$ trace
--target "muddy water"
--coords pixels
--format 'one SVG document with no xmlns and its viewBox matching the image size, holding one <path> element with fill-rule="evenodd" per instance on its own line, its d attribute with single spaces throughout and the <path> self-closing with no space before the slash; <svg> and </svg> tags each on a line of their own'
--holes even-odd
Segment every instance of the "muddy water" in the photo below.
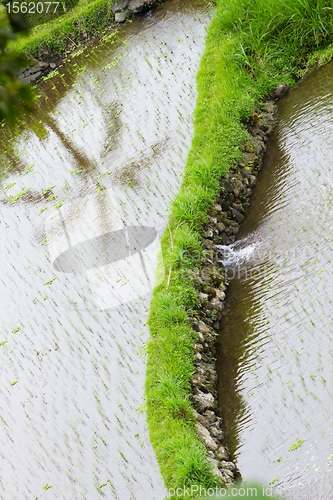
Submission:
<svg viewBox="0 0 333 500">
<path fill-rule="evenodd" d="M 39 98 L 35 117 L 21 124 L 15 131 L 0 130 L 1 170 L 0 277 L 1 299 L 0 355 L 1 379 L 0 498 L 16 500 L 38 498 L 94 499 L 103 496 L 110 499 L 163 499 L 166 493 L 149 440 L 145 416 L 142 411 L 145 361 L 142 351 L 148 338 L 146 323 L 160 234 L 165 227 L 169 202 L 179 187 L 193 129 L 192 116 L 196 98 L 195 80 L 210 14 L 203 2 L 171 0 L 78 55 L 38 88 Z"/>
<path fill-rule="evenodd" d="M 289 498 L 331 498 L 333 485 L 332 475 L 333 443 L 333 352 L 332 348 L 333 320 L 332 304 L 333 300 L 333 194 L 332 140 L 333 134 L 333 64 L 331 63 L 297 85 L 279 106 L 279 124 L 271 139 L 247 217 L 242 226 L 235 249 L 241 259 L 230 269 L 233 276 L 229 289 L 226 309 L 219 336 L 218 360 L 220 381 L 219 400 L 225 414 L 225 428 L 228 440 L 243 478 L 247 480 L 255 478 L 266 484 L 273 482 L 275 488 Z"/>
</svg>

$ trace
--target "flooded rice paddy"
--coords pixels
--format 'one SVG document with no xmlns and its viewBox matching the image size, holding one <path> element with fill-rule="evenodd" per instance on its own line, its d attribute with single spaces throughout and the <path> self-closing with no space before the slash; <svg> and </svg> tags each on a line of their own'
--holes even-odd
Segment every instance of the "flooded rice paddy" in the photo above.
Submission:
<svg viewBox="0 0 333 500">
<path fill-rule="evenodd" d="M 1 192 L 0 254 L 1 319 L 0 340 L 1 383 L 0 496 L 3 500 L 40 499 L 163 499 L 166 493 L 149 439 L 145 416 L 142 410 L 145 369 L 144 348 L 148 338 L 146 322 L 160 236 L 166 224 L 168 204 L 180 186 L 183 168 L 191 142 L 192 118 L 196 97 L 195 81 L 210 13 L 200 2 L 171 0 L 87 49 L 60 68 L 59 72 L 37 87 L 39 97 L 35 117 L 23 123 L 14 131 L 2 129 L 0 134 Z"/>
<path fill-rule="evenodd" d="M 232 278 L 228 292 L 225 315 L 221 323 L 218 349 L 219 401 L 225 415 L 225 430 L 229 444 L 244 480 L 256 479 L 266 484 L 270 483 L 287 498 L 325 499 L 332 498 L 333 422 L 333 263 L 333 64 L 331 63 L 295 86 L 285 100 L 279 102 L 279 122 L 269 144 L 247 216 L 241 227 L 237 242 L 227 256 Z"/>
</svg>

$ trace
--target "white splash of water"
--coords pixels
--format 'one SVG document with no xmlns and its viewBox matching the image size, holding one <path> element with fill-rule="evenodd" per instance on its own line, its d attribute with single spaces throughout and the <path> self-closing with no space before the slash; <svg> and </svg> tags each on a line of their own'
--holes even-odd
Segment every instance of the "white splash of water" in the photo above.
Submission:
<svg viewBox="0 0 333 500">
<path fill-rule="evenodd" d="M 257 244 L 252 244 L 242 247 L 246 240 L 242 240 L 231 244 L 232 245 L 215 245 L 218 251 L 217 256 L 218 261 L 223 263 L 226 266 L 233 266 L 245 261 L 247 261 L 252 257 L 254 252 L 257 247 Z"/>
</svg>

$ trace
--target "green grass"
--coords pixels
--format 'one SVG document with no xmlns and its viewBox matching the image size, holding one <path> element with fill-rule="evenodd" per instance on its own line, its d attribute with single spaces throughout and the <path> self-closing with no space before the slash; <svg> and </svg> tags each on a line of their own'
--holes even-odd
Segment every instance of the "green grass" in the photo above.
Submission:
<svg viewBox="0 0 333 500">
<path fill-rule="evenodd" d="M 284 82 L 293 85 L 296 75 L 301 76 L 309 66 L 324 64 L 332 58 L 332 1 L 288 0 L 219 0 L 216 13 L 207 34 L 205 48 L 197 78 L 198 96 L 195 114 L 195 127 L 192 145 L 185 168 L 183 182 L 178 194 L 171 204 L 169 225 L 162 239 L 162 254 L 166 271 L 164 281 L 154 291 L 151 303 L 149 323 L 151 338 L 147 348 L 146 407 L 151 441 L 155 450 L 167 488 L 175 488 L 190 484 L 214 487 L 216 481 L 205 459 L 206 451 L 197 438 L 189 398 L 191 392 L 190 381 L 193 373 L 194 347 L 197 337 L 187 318 L 197 305 L 196 293 L 190 271 L 202 261 L 200 228 L 218 194 L 220 177 L 228 171 L 234 162 L 242 158 L 241 147 L 250 141 L 244 124 L 256 106 L 266 97 L 270 96 L 277 85 Z"/>
<path fill-rule="evenodd" d="M 299 439 L 296 443 L 291 446 L 288 451 L 293 451 L 300 447 L 305 440 L 303 439 Z"/>
</svg>

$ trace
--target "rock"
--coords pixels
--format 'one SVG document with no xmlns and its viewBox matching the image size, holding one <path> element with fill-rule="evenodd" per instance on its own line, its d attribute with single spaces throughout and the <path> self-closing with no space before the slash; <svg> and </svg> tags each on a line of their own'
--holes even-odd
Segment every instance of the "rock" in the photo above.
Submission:
<svg viewBox="0 0 333 500">
<path fill-rule="evenodd" d="M 215 340 L 215 338 L 210 334 L 205 334 L 205 339 L 207 344 L 214 344 Z"/>
<path fill-rule="evenodd" d="M 212 241 L 208 239 L 204 239 L 206 240 L 203 240 L 202 245 L 203 248 L 208 249 L 212 248 L 214 245 Z"/>
<path fill-rule="evenodd" d="M 213 424 L 212 424 L 209 429 L 210 432 L 213 437 L 221 441 L 223 441 L 224 437 L 224 433 L 223 432 L 220 428 L 220 426 L 218 422 L 217 422 Z"/>
<path fill-rule="evenodd" d="M 214 423 L 215 422 L 217 417 L 216 416 L 214 412 L 210 410 L 206 410 L 204 413 L 204 416 L 209 423 L 210 424 Z"/>
<path fill-rule="evenodd" d="M 225 230 L 225 226 L 222 222 L 218 222 L 216 225 L 217 228 L 220 233 L 221 233 Z"/>
<path fill-rule="evenodd" d="M 232 214 L 238 223 L 241 223 L 243 221 L 244 217 L 237 209 L 233 208 L 232 210 Z"/>
<path fill-rule="evenodd" d="M 53 62 L 52 61 L 49 65 L 51 69 L 55 69 L 57 66 L 57 64 Z"/>
<path fill-rule="evenodd" d="M 144 0 L 130 0 L 128 4 L 128 9 L 135 14 L 139 13 L 144 11 L 146 7 L 146 4 Z"/>
<path fill-rule="evenodd" d="M 200 321 L 199 320 L 198 329 L 199 327 L 199 332 L 201 332 L 203 334 L 210 333 L 210 329 L 209 328 L 204 322 Z"/>
<path fill-rule="evenodd" d="M 275 110 L 276 106 L 274 101 L 272 100 L 264 104 L 265 107 L 268 113 L 273 113 Z"/>
<path fill-rule="evenodd" d="M 215 289 L 216 293 L 216 297 L 220 300 L 221 300 L 221 301 L 225 299 L 225 293 L 220 289 Z"/>
<path fill-rule="evenodd" d="M 267 126 L 269 127 L 265 128 L 265 132 L 268 138 L 271 134 L 272 134 L 275 127 L 275 125 L 273 126 Z"/>
<path fill-rule="evenodd" d="M 233 472 L 228 469 L 223 469 L 223 474 L 230 477 L 232 480 L 234 477 Z"/>
<path fill-rule="evenodd" d="M 245 179 L 248 179 L 249 175 L 253 174 L 252 173 L 252 169 L 248 167 L 246 168 L 242 168 L 240 171 L 242 175 L 243 179 L 243 183 Z M 253 137 L 252 139 L 257 139 L 257 137 Z"/>
<path fill-rule="evenodd" d="M 212 473 L 216 476 L 222 481 L 223 481 L 223 476 L 221 472 L 218 467 L 218 462 L 214 459 L 209 457 L 208 456 L 206 460 L 210 463 L 210 464 L 212 468 Z"/>
<path fill-rule="evenodd" d="M 221 461 L 219 465 L 220 468 L 225 469 L 232 471 L 235 471 L 236 469 L 236 467 L 234 463 L 229 461 Z"/>
<path fill-rule="evenodd" d="M 251 144 L 247 144 L 244 149 L 245 152 L 248 153 L 253 153 L 253 145 Z"/>
<path fill-rule="evenodd" d="M 120 23 L 125 22 L 125 21 L 130 15 L 130 11 L 128 9 L 124 10 L 126 11 L 120 12 L 115 13 L 115 22 Z"/>
<path fill-rule="evenodd" d="M 200 302 L 201 304 L 202 302 L 202 304 L 208 301 L 208 294 L 206 294 L 201 292 L 198 294 L 198 298 Z M 199 327 L 199 331 L 201 331 L 201 333 L 205 333 L 200 330 L 200 325 Z"/>
<path fill-rule="evenodd" d="M 234 186 L 230 185 L 232 184 L 226 180 L 223 181 L 223 186 L 226 191 L 230 193 L 232 193 L 234 189 Z"/>
<path fill-rule="evenodd" d="M 266 147 L 264 143 L 260 137 L 256 136 L 251 138 L 251 141 L 255 149 L 255 154 L 258 155 L 262 152 L 261 151 L 266 149 Z"/>
<path fill-rule="evenodd" d="M 26 76 L 31 75 L 37 73 L 46 68 L 49 66 L 48 63 L 43 62 L 41 61 L 34 65 L 28 68 L 28 69 L 26 72 Z"/>
<path fill-rule="evenodd" d="M 266 122 L 267 123 L 275 123 L 275 121 L 273 115 L 270 113 L 266 113 L 262 115 L 262 121 Z"/>
<path fill-rule="evenodd" d="M 236 178 L 235 181 L 236 187 L 237 187 L 239 191 L 243 191 L 244 189 L 244 188 L 243 184 L 241 180 Z M 235 193 L 235 190 L 234 191 Z"/>
<path fill-rule="evenodd" d="M 31 65 L 37 64 L 38 62 L 38 60 L 32 56 L 31 55 L 27 55 L 27 57 L 29 60 Z"/>
<path fill-rule="evenodd" d="M 199 344 L 195 344 L 194 347 L 195 351 L 198 352 L 202 352 L 203 348 L 202 344 L 198 343 Z"/>
<path fill-rule="evenodd" d="M 199 342 L 203 343 L 204 341 L 204 336 L 201 332 L 197 332 L 198 334 L 198 338 Z"/>
<path fill-rule="evenodd" d="M 195 360 L 200 361 L 202 360 L 202 357 L 200 353 L 196 353 L 195 356 Z"/>
<path fill-rule="evenodd" d="M 257 156 L 253 153 L 245 153 L 244 156 L 243 162 L 245 165 L 246 166 L 250 163 L 255 161 L 256 157 Z"/>
<path fill-rule="evenodd" d="M 221 238 L 222 243 L 223 245 L 227 245 L 230 244 L 230 241 L 226 233 L 227 232 L 222 232 L 220 236 Z"/>
<path fill-rule="evenodd" d="M 31 82 L 31 80 L 29 76 L 21 78 L 20 77 L 21 82 L 27 83 L 30 84 Z"/>
<path fill-rule="evenodd" d="M 257 180 L 256 176 L 252 175 L 249 176 L 249 180 L 250 186 L 251 188 L 255 186 L 257 182 Z"/>
<path fill-rule="evenodd" d="M 228 461 L 229 455 L 224 446 L 220 446 L 218 449 L 217 456 L 216 456 L 218 460 Z"/>
<path fill-rule="evenodd" d="M 214 233 L 213 232 L 213 231 L 210 227 L 208 230 L 203 233 L 203 237 L 206 238 L 212 238 Z"/>
<path fill-rule="evenodd" d="M 198 437 L 205 445 L 210 450 L 214 451 L 218 448 L 215 442 L 210 435 L 209 431 L 201 424 L 198 422 L 196 422 L 196 429 Z"/>
<path fill-rule="evenodd" d="M 195 419 L 205 427 L 207 428 L 207 427 L 209 423 L 205 417 L 194 410 L 193 415 Z"/>
<path fill-rule="evenodd" d="M 113 6 L 112 7 L 111 9 L 115 14 L 120 12 L 128 8 L 129 0 L 124 0 L 124 1 L 117 3 Z"/>
<path fill-rule="evenodd" d="M 215 204 L 214 207 L 215 210 L 219 212 L 223 211 L 222 210 L 221 205 L 219 204 Z"/>
<path fill-rule="evenodd" d="M 208 306 L 207 306 L 209 310 L 220 311 L 222 311 L 224 307 L 224 305 L 219 299 L 215 297 L 209 302 Z"/>
<path fill-rule="evenodd" d="M 207 375 L 206 375 L 212 382 L 214 385 L 217 381 L 217 374 L 216 370 L 215 370 L 213 365 L 209 366 L 211 367 L 207 367 Z"/>
<path fill-rule="evenodd" d="M 200 366 L 196 367 L 196 372 L 201 375 L 205 375 L 206 374 L 206 370 L 203 366 Z"/>
<path fill-rule="evenodd" d="M 36 73 L 33 73 L 35 74 L 29 76 L 30 82 L 31 83 L 37 82 L 35 81 L 42 76 L 42 72 L 40 71 Z"/>
<path fill-rule="evenodd" d="M 195 374 L 192 379 L 192 383 L 196 386 L 200 388 L 205 388 L 207 382 L 205 377 L 204 376 L 199 374 Z"/>
<path fill-rule="evenodd" d="M 281 84 L 279 84 L 274 91 L 273 96 L 274 98 L 279 99 L 281 98 L 289 91 L 290 87 L 290 86 L 285 83 Z"/>
<path fill-rule="evenodd" d="M 206 394 L 198 390 L 198 394 L 193 396 L 194 407 L 196 408 L 198 412 L 202 414 L 203 413 L 208 409 L 213 410 L 216 406 L 216 402 L 212 394 L 208 393 Z"/>
</svg>

